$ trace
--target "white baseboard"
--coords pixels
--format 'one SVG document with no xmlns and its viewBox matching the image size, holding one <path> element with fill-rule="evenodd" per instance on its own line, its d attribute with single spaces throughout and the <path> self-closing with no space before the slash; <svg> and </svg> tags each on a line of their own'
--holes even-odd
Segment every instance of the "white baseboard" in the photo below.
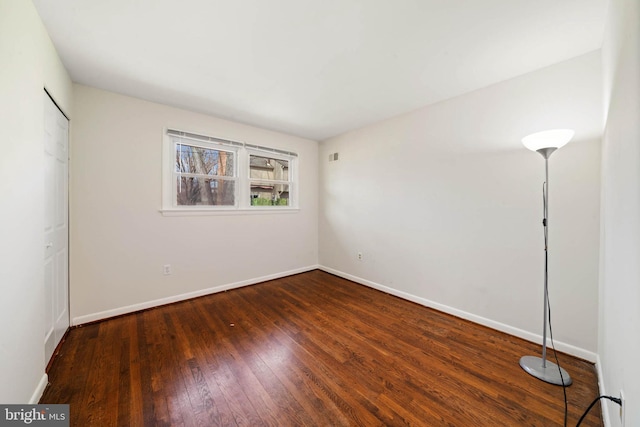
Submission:
<svg viewBox="0 0 640 427">
<path fill-rule="evenodd" d="M 74 326 L 164 305 L 241 287 L 318 269 L 352 281 L 446 313 L 507 333 L 538 344 L 542 344 L 542 336 L 502 323 L 420 297 L 395 289 L 328 267 L 320 265 L 312 265 L 301 268 L 237 282 L 154 300 L 80 316 L 72 318 L 71 324 Z M 597 363 L 598 357 L 596 353 L 563 342 L 555 341 L 556 350 L 575 356 L 593 363 Z"/>
<path fill-rule="evenodd" d="M 259 277 L 200 290 L 145 302 L 117 308 L 80 316 L 73 317 L 71 321 L 72 326 L 75 326 L 104 319 L 147 309 L 176 302 L 182 301 L 219 292 L 259 283 L 305 272 L 321 268 L 317 265 L 312 265 L 306 267 Z"/>
<path fill-rule="evenodd" d="M 28 403 L 31 404 L 37 404 L 42 396 L 46 387 L 48 384 L 48 374 L 44 373 L 37 387 L 31 397 Z"/>
<path fill-rule="evenodd" d="M 505 324 L 470 313 L 442 304 L 398 290 L 328 267 L 320 265 L 318 268 L 327 272 L 366 286 L 382 291 L 436 310 L 456 316 L 473 322 L 541 345 L 543 338 L 541 335 L 536 334 Z M 594 363 L 597 361 L 597 354 L 593 352 L 565 343 L 555 340 L 555 347 L 557 350 Z M 548 341 L 549 347 L 552 342 Z"/>
</svg>

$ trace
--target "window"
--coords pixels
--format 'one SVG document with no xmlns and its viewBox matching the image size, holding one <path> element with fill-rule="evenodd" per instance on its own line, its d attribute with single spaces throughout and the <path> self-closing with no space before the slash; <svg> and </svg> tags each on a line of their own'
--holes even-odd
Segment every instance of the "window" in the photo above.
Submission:
<svg viewBox="0 0 640 427">
<path fill-rule="evenodd" d="M 251 206 L 289 206 L 291 182 L 290 179 L 290 160 L 283 158 L 275 158 L 275 156 L 266 157 L 263 155 L 249 154 L 249 179 L 251 202 Z"/>
<path fill-rule="evenodd" d="M 217 149 L 177 142 L 175 146 L 175 164 L 176 206 L 235 206 L 236 198 L 236 153 L 232 151 Z"/>
<path fill-rule="evenodd" d="M 296 208 L 297 154 L 292 152 L 169 129 L 166 133 L 164 153 L 163 198 L 163 212 L 182 211 L 195 211 L 272 210 Z"/>
</svg>

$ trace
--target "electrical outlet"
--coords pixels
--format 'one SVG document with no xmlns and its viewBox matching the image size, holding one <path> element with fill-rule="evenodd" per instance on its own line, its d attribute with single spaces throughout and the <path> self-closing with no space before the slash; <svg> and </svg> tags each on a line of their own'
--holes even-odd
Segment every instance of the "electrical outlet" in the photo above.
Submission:
<svg viewBox="0 0 640 427">
<path fill-rule="evenodd" d="M 620 407 L 620 411 L 621 427 L 625 427 L 625 410 L 626 404 L 624 394 L 624 392 L 621 388 L 620 393 L 620 397 L 621 403 Z"/>
<path fill-rule="evenodd" d="M 363 259 L 363 254 L 360 252 L 358 252 L 357 255 L 357 259 L 360 261 L 364 260 Z"/>
<path fill-rule="evenodd" d="M 167 264 L 163 266 L 163 274 L 166 275 L 171 275 L 172 273 L 172 269 L 170 264 Z"/>
</svg>

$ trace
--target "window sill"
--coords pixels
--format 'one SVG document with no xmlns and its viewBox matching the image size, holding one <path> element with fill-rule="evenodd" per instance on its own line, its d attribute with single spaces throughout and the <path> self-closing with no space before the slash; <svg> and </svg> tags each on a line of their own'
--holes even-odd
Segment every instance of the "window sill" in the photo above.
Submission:
<svg viewBox="0 0 640 427">
<path fill-rule="evenodd" d="M 220 208 L 216 209 L 209 209 L 205 208 L 199 209 L 178 209 L 174 208 L 164 209 L 159 209 L 159 212 L 164 216 L 209 216 L 232 215 L 253 215 L 276 214 L 290 214 L 299 212 L 300 208 L 282 207 L 274 207 L 270 208 L 262 208 L 240 209 L 231 208 L 231 209 Z"/>
</svg>

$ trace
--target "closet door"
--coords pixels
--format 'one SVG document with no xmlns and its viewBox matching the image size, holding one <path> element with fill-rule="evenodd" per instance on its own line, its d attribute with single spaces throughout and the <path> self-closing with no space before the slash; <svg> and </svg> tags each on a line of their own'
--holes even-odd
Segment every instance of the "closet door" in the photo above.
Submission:
<svg viewBox="0 0 640 427">
<path fill-rule="evenodd" d="M 48 95 L 44 93 L 45 102 L 44 133 L 44 185 L 45 191 L 44 246 L 45 342 L 45 360 L 49 361 L 55 349 L 69 326 L 68 269 L 69 250 L 68 245 L 68 161 L 69 157 L 68 146 L 68 121 Z"/>
</svg>

